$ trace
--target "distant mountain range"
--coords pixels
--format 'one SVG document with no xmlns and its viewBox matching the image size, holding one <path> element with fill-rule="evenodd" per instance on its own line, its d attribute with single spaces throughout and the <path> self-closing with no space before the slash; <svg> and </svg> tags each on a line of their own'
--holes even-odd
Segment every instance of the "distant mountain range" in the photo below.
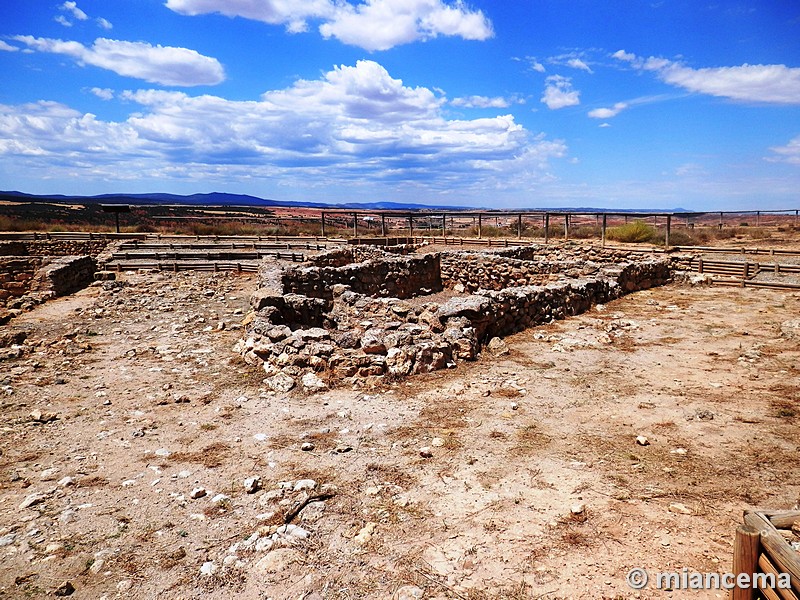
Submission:
<svg viewBox="0 0 800 600">
<path fill-rule="evenodd" d="M 348 203 L 333 204 L 304 201 L 281 201 L 261 198 L 249 195 L 223 193 L 218 192 L 183 195 L 163 193 L 127 194 L 106 194 L 91 196 L 53 195 L 37 195 L 14 191 L 0 191 L 0 200 L 19 202 L 91 203 L 154 205 L 224 206 L 247 206 L 344 209 L 403 210 L 474 210 L 475 207 L 432 205 L 413 203 L 383 202 Z"/>
<path fill-rule="evenodd" d="M 304 201 L 283 201 L 261 198 L 249 195 L 216 192 L 185 195 L 162 193 L 128 194 L 106 194 L 91 196 L 59 195 L 37 195 L 14 191 L 0 191 L 0 200 L 15 202 L 35 202 L 157 205 L 212 206 L 246 206 L 335 209 L 372 210 L 390 210 L 413 211 L 419 210 L 450 211 L 485 210 L 485 208 L 470 206 L 452 206 L 380 201 L 382 202 L 346 203 L 333 204 Z M 649 213 L 687 213 L 692 212 L 682 208 L 668 209 L 639 209 L 613 209 L 616 213 Z M 552 212 L 580 212 L 585 213 L 606 212 L 610 209 L 565 207 L 563 208 L 546 208 Z M 532 208 L 523 210 L 545 210 Z"/>
</svg>

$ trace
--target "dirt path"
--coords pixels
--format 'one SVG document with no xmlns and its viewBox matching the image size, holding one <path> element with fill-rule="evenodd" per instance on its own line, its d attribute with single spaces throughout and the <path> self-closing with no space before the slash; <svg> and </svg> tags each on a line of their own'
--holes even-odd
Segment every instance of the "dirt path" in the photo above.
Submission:
<svg viewBox="0 0 800 600">
<path fill-rule="evenodd" d="M 664 590 L 631 590 L 624 576 L 635 565 L 654 571 L 728 571 L 734 531 L 744 507 L 790 508 L 800 501 L 798 378 L 800 296 L 762 290 L 670 287 L 638 293 L 585 314 L 506 338 L 510 353 L 367 392 L 338 389 L 311 396 L 267 392 L 260 373 L 231 352 L 254 280 L 230 274 L 131 275 L 123 285 L 110 283 L 40 307 L 4 328 L 28 332 L 23 355 L 3 362 L 0 455 L 0 597 L 44 597 L 69 580 L 76 598 L 199 598 L 207 596 L 253 598 L 664 598 Z M 725 598 L 721 591 L 692 592 L 692 598 Z M 245 478 L 261 477 L 253 493 L 245 491 Z"/>
</svg>

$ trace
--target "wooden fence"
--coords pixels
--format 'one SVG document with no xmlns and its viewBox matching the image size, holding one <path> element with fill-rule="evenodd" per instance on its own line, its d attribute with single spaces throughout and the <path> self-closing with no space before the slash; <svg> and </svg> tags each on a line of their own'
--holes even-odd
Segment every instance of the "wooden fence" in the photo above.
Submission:
<svg viewBox="0 0 800 600">
<path fill-rule="evenodd" d="M 736 530 L 733 564 L 733 575 L 737 576 L 741 574 L 751 578 L 755 574 L 769 575 L 776 583 L 780 581 L 781 574 L 787 574 L 790 580 L 790 588 L 784 588 L 777 586 L 761 585 L 768 581 L 767 577 L 755 578 L 756 584 L 747 588 L 737 587 L 733 588 L 730 595 L 730 600 L 752 600 L 764 598 L 768 600 L 798 600 L 800 593 L 800 553 L 792 549 L 782 531 L 787 531 L 787 535 L 791 535 L 792 527 L 800 523 L 800 511 L 744 511 L 744 523 Z"/>
</svg>

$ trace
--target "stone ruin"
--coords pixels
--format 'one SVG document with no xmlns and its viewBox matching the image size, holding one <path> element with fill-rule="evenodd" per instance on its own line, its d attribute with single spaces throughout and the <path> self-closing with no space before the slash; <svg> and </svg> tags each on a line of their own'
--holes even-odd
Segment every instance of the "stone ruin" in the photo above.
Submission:
<svg viewBox="0 0 800 600">
<path fill-rule="evenodd" d="M 78 252 L 87 248 L 75 242 L 38 243 L 36 242 L 0 242 L 0 325 L 8 322 L 13 316 L 55 297 L 72 293 L 93 282 L 97 266 L 95 258 L 86 254 L 58 255 L 62 252 Z"/>
<path fill-rule="evenodd" d="M 592 305 L 610 301 L 631 292 L 669 283 L 673 273 L 670 259 L 636 252 L 565 245 L 536 245 L 485 251 L 450 251 L 410 254 L 413 248 L 395 247 L 391 251 L 359 246 L 330 251 L 312 258 L 306 266 L 283 268 L 276 283 L 273 270 L 265 269 L 259 274 L 259 289 L 251 296 L 251 311 L 245 320 L 245 335 L 234 348 L 248 364 L 263 365 L 267 375 L 266 383 L 275 391 L 287 392 L 298 384 L 311 391 L 342 384 L 372 385 L 414 374 L 455 367 L 459 362 L 474 360 L 491 340 L 588 310 Z"/>
</svg>

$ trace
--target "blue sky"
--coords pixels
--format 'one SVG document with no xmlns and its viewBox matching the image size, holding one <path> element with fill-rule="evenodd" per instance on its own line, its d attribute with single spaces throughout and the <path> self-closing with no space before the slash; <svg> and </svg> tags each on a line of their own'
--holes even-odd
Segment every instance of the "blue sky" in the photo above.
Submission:
<svg viewBox="0 0 800 600">
<path fill-rule="evenodd" d="M 501 208 L 563 207 L 733 209 L 783 209 L 800 207 L 800 5 L 796 1 L 594 0 L 466 1 L 448 0 L 27 0 L 0 4 L 0 189 L 71 194 L 226 191 L 284 200 L 343 201 L 402 201 Z"/>
</svg>

